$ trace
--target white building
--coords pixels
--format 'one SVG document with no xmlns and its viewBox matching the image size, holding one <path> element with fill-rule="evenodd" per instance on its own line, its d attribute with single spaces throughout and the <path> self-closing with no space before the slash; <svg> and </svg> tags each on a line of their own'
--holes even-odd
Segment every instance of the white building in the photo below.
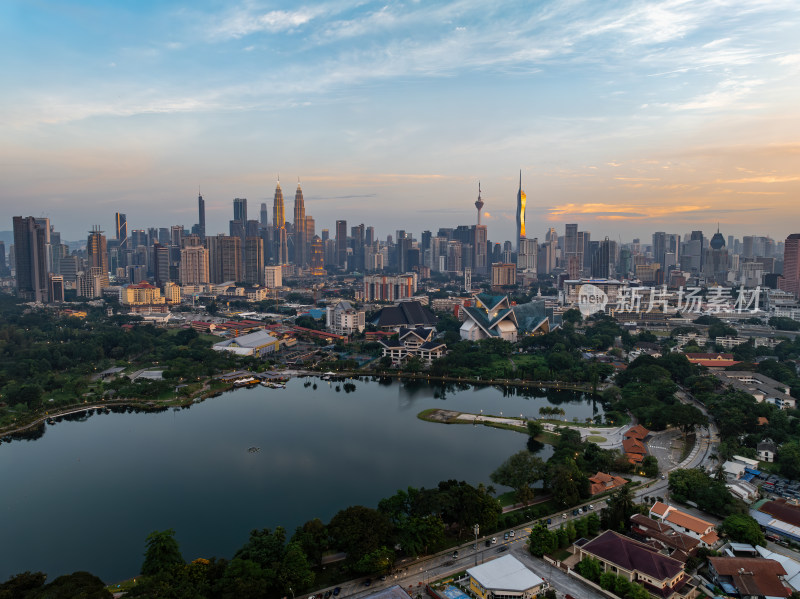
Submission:
<svg viewBox="0 0 800 599">
<path fill-rule="evenodd" d="M 511 307 L 507 296 L 494 296 L 487 294 L 477 294 L 473 296 L 473 306 L 464 307 L 465 321 L 460 330 L 461 339 L 475 341 L 488 338 L 499 338 L 513 343 L 517 341 L 518 323 L 514 312 Z"/>
<path fill-rule="evenodd" d="M 265 286 L 270 289 L 282 287 L 282 266 L 279 265 L 275 266 L 265 266 Z"/>
<path fill-rule="evenodd" d="M 237 354 L 242 356 L 263 357 L 270 353 L 278 351 L 280 343 L 279 340 L 271 336 L 264 330 L 258 330 L 258 331 L 223 341 L 212 346 L 215 351 L 225 351 Z"/>
<path fill-rule="evenodd" d="M 356 310 L 349 301 L 345 300 L 339 302 L 335 305 L 330 305 L 326 307 L 326 328 L 330 331 L 337 334 L 348 335 L 358 332 L 362 332 L 365 327 L 365 310 Z"/>
<path fill-rule="evenodd" d="M 544 581 L 513 556 L 507 555 L 466 570 L 469 577 L 469 588 L 479 599 L 530 599 L 536 596 L 544 587 Z"/>
</svg>

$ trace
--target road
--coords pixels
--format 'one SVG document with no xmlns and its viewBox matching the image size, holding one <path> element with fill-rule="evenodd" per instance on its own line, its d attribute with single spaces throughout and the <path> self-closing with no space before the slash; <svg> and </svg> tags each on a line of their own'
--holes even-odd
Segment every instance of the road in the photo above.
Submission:
<svg viewBox="0 0 800 599">
<path fill-rule="evenodd" d="M 474 539 L 459 546 L 429 557 L 399 562 L 396 566 L 398 571 L 388 576 L 385 581 L 375 579 L 369 587 L 364 586 L 364 578 L 341 584 L 340 597 L 357 599 L 361 598 L 392 585 L 400 585 L 413 596 L 421 592 L 427 582 L 438 580 L 508 553 L 512 554 L 543 579 L 551 584 L 562 596 L 566 593 L 578 597 L 593 599 L 607 599 L 599 593 L 558 569 L 531 555 L 527 547 L 527 539 L 534 521 L 514 529 L 494 533 L 497 543 L 491 544 L 491 537 L 479 536 L 477 550 L 473 549 Z M 549 529 L 555 529 L 570 520 L 587 515 L 573 516 L 571 507 L 567 512 L 567 518 L 553 517 Z M 593 504 L 596 512 L 605 506 L 605 500 Z M 515 531 L 515 536 L 504 541 L 504 532 Z M 458 558 L 453 558 L 453 552 L 458 549 Z M 490 540 L 490 546 L 486 547 L 485 540 Z M 322 589 L 316 595 L 323 593 L 328 589 Z M 501 551 L 502 546 L 509 549 Z"/>
</svg>

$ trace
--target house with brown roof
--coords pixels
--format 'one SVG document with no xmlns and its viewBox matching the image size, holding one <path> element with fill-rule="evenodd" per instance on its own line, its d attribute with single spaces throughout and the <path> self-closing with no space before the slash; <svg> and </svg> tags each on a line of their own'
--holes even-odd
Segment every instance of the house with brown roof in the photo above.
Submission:
<svg viewBox="0 0 800 599">
<path fill-rule="evenodd" d="M 720 540 L 713 524 L 687 513 L 667 504 L 660 502 L 656 502 L 649 511 L 649 515 L 667 524 L 677 531 L 688 535 L 699 540 L 702 546 L 712 547 Z"/>
<path fill-rule="evenodd" d="M 650 518 L 642 514 L 633 514 L 631 518 L 631 530 L 634 535 L 641 538 L 647 543 L 666 555 L 685 563 L 688 557 L 696 555 L 700 544 L 699 539 L 677 531 L 667 524 Z"/>
<path fill-rule="evenodd" d="M 589 557 L 599 561 L 604 571 L 608 571 L 644 586 L 651 595 L 663 599 L 679 599 L 695 597 L 697 593 L 696 588 L 689 583 L 690 579 L 684 571 L 684 564 L 680 561 L 659 553 L 655 548 L 612 531 L 607 531 L 600 536 L 578 548 L 581 559 Z"/>
<path fill-rule="evenodd" d="M 641 440 L 633 438 L 627 438 L 623 440 L 623 450 L 626 456 L 631 463 L 638 464 L 642 462 L 647 452 L 647 450 L 644 444 Z"/>
<path fill-rule="evenodd" d="M 629 429 L 624 433 L 623 438 L 631 438 L 636 439 L 640 441 L 644 441 L 651 431 L 647 429 L 640 424 L 637 424 Z"/>
<path fill-rule="evenodd" d="M 628 481 L 623 478 L 601 472 L 597 472 L 596 474 L 589 478 L 591 485 L 591 494 L 594 495 L 620 487 L 625 485 Z"/>
<path fill-rule="evenodd" d="M 771 559 L 732 557 L 709 557 L 709 572 L 714 582 L 728 594 L 750 599 L 764 599 L 768 597 L 787 597 L 791 595 L 791 591 L 784 582 L 783 577 L 787 574 L 783 566 L 777 561 Z"/>
</svg>

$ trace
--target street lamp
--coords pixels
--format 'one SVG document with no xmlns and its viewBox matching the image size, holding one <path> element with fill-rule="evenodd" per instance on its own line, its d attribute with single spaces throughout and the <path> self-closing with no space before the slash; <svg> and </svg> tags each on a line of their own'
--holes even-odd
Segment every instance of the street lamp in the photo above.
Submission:
<svg viewBox="0 0 800 599">
<path fill-rule="evenodd" d="M 478 542 L 479 528 L 479 524 L 476 523 L 474 526 L 473 531 L 475 535 L 475 564 L 477 567 L 478 563 L 478 548 L 477 544 Z"/>
<path fill-rule="evenodd" d="M 292 587 L 289 587 L 289 589 L 292 594 L 292 599 L 296 598 L 295 597 L 294 591 L 293 591 Z"/>
</svg>

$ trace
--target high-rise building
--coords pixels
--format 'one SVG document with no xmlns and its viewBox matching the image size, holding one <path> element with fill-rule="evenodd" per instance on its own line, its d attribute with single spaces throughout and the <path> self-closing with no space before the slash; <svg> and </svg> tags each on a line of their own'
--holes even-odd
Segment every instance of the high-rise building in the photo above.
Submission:
<svg viewBox="0 0 800 599">
<path fill-rule="evenodd" d="M 48 302 L 48 291 L 46 237 L 45 231 L 36 221 L 35 217 L 28 217 L 14 216 L 13 220 L 15 267 L 15 272 L 17 291 L 18 296 L 23 299 L 40 303 Z"/>
<path fill-rule="evenodd" d="M 779 288 L 790 293 L 793 293 L 796 297 L 800 297 L 800 234 L 790 234 L 786 239 L 784 243 L 784 255 L 783 276 L 779 281 Z"/>
<path fill-rule="evenodd" d="M 154 281 L 159 286 L 171 280 L 170 271 L 170 247 L 157 242 L 153 246 L 153 257 L 152 261 Z"/>
<path fill-rule="evenodd" d="M 244 280 L 247 284 L 255 285 L 264 285 L 264 279 L 263 242 L 260 237 L 246 237 L 245 259 Z"/>
<path fill-rule="evenodd" d="M 215 284 L 242 280 L 241 249 L 241 240 L 237 237 L 218 235 L 216 236 L 207 236 L 206 242 L 209 253 L 209 275 L 210 283 Z"/>
<path fill-rule="evenodd" d="M 247 218 L 247 198 L 235 198 L 233 201 L 233 220 L 239 221 L 246 224 Z"/>
<path fill-rule="evenodd" d="M 565 230 L 563 254 L 564 266 L 568 267 L 571 259 L 574 259 L 577 264 L 578 256 L 578 224 L 566 224 Z"/>
<path fill-rule="evenodd" d="M 89 269 L 94 268 L 98 268 L 102 279 L 102 286 L 107 287 L 109 279 L 109 274 L 107 244 L 106 237 L 103 235 L 104 231 L 100 230 L 100 227 L 96 225 L 89 233 L 87 241 L 87 265 Z"/>
<path fill-rule="evenodd" d="M 200 194 L 198 194 L 198 226 L 197 233 L 201 240 L 205 240 L 206 234 L 205 209 L 205 204 L 203 196 Z"/>
<path fill-rule="evenodd" d="M 272 256 L 274 264 L 279 265 L 283 265 L 288 264 L 288 241 L 285 218 L 285 209 L 283 196 L 279 181 L 278 180 L 274 194 L 273 213 L 273 236 L 274 250 Z"/>
<path fill-rule="evenodd" d="M 282 286 L 282 266 L 279 265 L 265 266 L 265 286 L 270 289 L 278 288 Z"/>
<path fill-rule="evenodd" d="M 312 276 L 321 276 L 325 275 L 324 264 L 324 253 L 322 240 L 317 236 L 315 235 L 312 240 L 310 247 L 310 258 L 309 263 Z"/>
<path fill-rule="evenodd" d="M 526 195 L 521 186 L 521 169 L 520 174 L 519 186 L 516 203 L 517 203 L 516 210 L 516 225 L 517 233 L 516 237 L 517 241 L 517 252 L 519 253 L 521 241 L 520 240 L 526 237 L 525 215 L 526 207 Z"/>
<path fill-rule="evenodd" d="M 345 268 L 347 263 L 347 220 L 336 220 L 336 235 L 335 239 L 336 247 L 336 265 L 340 268 Z"/>
<path fill-rule="evenodd" d="M 294 203 L 294 264 L 301 268 L 306 266 L 308 262 L 307 249 L 306 224 L 306 218 L 303 194 L 299 180 L 298 181 Z"/>
<path fill-rule="evenodd" d="M 115 213 L 115 232 L 118 245 L 119 266 L 124 268 L 127 264 L 127 253 L 130 249 L 129 245 L 127 219 L 125 214 L 119 213 Z"/>
<path fill-rule="evenodd" d="M 208 251 L 200 242 L 200 236 L 191 236 L 184 239 L 183 248 L 181 249 L 180 272 L 180 281 L 181 285 L 198 285 L 210 283 L 209 274 L 209 260 Z"/>
<path fill-rule="evenodd" d="M 262 202 L 260 208 L 260 224 L 261 228 L 268 228 L 268 210 L 266 202 Z"/>
</svg>

